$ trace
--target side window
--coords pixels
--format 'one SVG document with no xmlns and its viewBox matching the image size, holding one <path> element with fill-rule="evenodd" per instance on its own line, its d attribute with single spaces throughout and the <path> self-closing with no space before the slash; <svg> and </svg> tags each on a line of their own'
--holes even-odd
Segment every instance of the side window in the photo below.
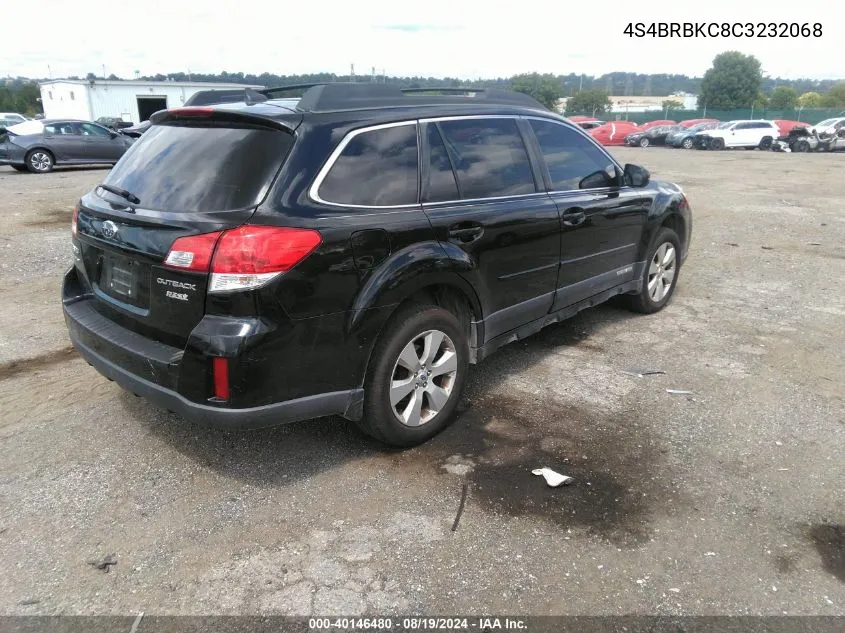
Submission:
<svg viewBox="0 0 845 633">
<path fill-rule="evenodd" d="M 110 136 L 108 132 L 103 128 L 99 126 L 88 123 L 81 123 L 80 126 L 82 135 L 89 136 L 102 136 L 100 137 Z"/>
<path fill-rule="evenodd" d="M 450 158 L 436 123 L 428 123 L 426 134 L 430 154 L 429 159 L 429 180 L 424 202 L 434 202 L 456 200 L 460 198 L 460 194 L 457 185 Z"/>
<path fill-rule="evenodd" d="M 318 188 L 319 197 L 326 201 L 339 204 L 373 206 L 390 206 L 416 204 L 418 196 L 418 155 L 416 123 L 365 131 L 354 136 L 347 144 Z"/>
<path fill-rule="evenodd" d="M 515 120 L 507 118 L 495 119 L 474 119 L 443 121 L 439 125 L 456 173 L 462 199 L 470 199 L 509 196 L 534 193 L 536 188 L 527 152 Z"/>
<path fill-rule="evenodd" d="M 73 125 L 69 123 L 54 123 L 56 124 L 46 125 L 44 127 L 45 134 L 59 136 L 72 135 L 79 132 L 74 130 Z"/>
<path fill-rule="evenodd" d="M 549 173 L 553 190 L 564 191 L 607 186 L 618 186 L 619 182 L 616 167 L 612 160 L 591 141 L 577 132 L 557 123 L 531 119 L 530 123 L 540 145 Z"/>
</svg>

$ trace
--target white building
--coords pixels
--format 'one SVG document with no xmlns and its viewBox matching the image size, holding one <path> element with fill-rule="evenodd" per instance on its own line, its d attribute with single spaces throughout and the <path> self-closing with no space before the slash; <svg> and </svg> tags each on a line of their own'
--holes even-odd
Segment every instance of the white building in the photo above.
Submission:
<svg viewBox="0 0 845 633">
<path fill-rule="evenodd" d="M 41 99 L 45 118 L 60 118 L 92 120 L 102 117 L 116 117 L 136 124 L 148 119 L 156 111 L 183 105 L 186 100 L 198 91 L 212 89 L 263 88 L 263 86 L 198 82 L 154 81 L 95 80 L 53 80 L 40 83 Z"/>
</svg>

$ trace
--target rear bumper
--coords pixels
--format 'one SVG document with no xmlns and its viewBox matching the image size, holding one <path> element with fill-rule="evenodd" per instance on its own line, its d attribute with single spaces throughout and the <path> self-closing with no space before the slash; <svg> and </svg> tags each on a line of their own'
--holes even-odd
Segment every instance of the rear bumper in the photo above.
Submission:
<svg viewBox="0 0 845 633">
<path fill-rule="evenodd" d="M 341 391 L 316 395 L 257 407 L 237 409 L 202 404 L 190 401 L 176 392 L 144 379 L 131 373 L 100 355 L 82 343 L 70 329 L 71 342 L 83 358 L 105 377 L 111 379 L 125 389 L 193 422 L 223 428 L 259 428 L 332 415 L 343 415 L 357 402 L 363 400 L 363 390 Z"/>
<path fill-rule="evenodd" d="M 248 339 L 255 334 L 246 334 L 237 342 L 229 332 L 233 329 L 242 330 L 243 321 L 213 317 L 200 323 L 194 332 L 202 330 L 222 346 L 246 351 L 229 359 L 238 370 L 239 387 L 248 386 L 248 391 L 241 393 L 241 404 L 215 401 L 206 388 L 210 380 L 208 369 L 210 356 L 222 355 L 219 350 L 207 350 L 209 356 L 199 353 L 191 343 L 183 350 L 146 337 L 125 327 L 101 314 L 94 306 L 94 300 L 88 295 L 77 292 L 75 270 L 71 269 L 66 277 L 63 291 L 63 311 L 71 342 L 82 357 L 100 373 L 125 389 L 185 418 L 201 424 L 225 428 L 258 428 L 332 415 L 340 415 L 353 419 L 360 417 L 363 400 L 363 389 L 341 389 L 312 394 L 300 390 L 299 397 L 284 397 L 279 390 L 275 396 L 262 391 L 262 379 L 267 372 L 250 359 L 250 354 L 268 356 L 268 349 Z M 280 389 L 291 386 L 291 373 L 279 365 L 276 357 L 276 372 L 266 381 L 281 385 Z M 299 365 L 288 368 L 293 372 L 305 365 L 305 359 L 301 359 Z M 266 398 L 264 402 L 254 403 L 256 394 Z M 307 380 L 311 387 L 320 390 L 318 382 Z M 242 402 L 247 398 L 253 398 L 252 402 Z"/>
</svg>

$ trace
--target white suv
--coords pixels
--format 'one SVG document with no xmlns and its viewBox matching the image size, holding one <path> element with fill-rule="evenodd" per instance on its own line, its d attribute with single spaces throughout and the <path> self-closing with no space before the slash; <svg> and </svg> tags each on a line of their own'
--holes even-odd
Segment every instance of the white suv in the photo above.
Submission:
<svg viewBox="0 0 845 633">
<path fill-rule="evenodd" d="M 780 136 L 780 131 L 776 124 L 771 121 L 763 120 L 742 120 L 733 122 L 728 126 L 709 130 L 707 134 L 709 138 L 709 149 L 719 150 L 730 147 L 744 147 L 750 149 L 756 148 L 765 149 L 770 149 L 774 140 Z"/>
</svg>

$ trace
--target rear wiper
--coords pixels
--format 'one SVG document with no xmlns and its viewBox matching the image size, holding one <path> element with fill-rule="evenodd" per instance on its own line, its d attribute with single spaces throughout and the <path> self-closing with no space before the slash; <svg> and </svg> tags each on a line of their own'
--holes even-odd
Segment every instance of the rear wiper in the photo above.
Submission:
<svg viewBox="0 0 845 633">
<path fill-rule="evenodd" d="M 119 196 L 125 199 L 133 204 L 140 204 L 140 200 L 137 196 L 126 190 L 119 187 L 114 186 L 106 184 L 100 184 L 99 187 L 109 192 Z"/>
</svg>

